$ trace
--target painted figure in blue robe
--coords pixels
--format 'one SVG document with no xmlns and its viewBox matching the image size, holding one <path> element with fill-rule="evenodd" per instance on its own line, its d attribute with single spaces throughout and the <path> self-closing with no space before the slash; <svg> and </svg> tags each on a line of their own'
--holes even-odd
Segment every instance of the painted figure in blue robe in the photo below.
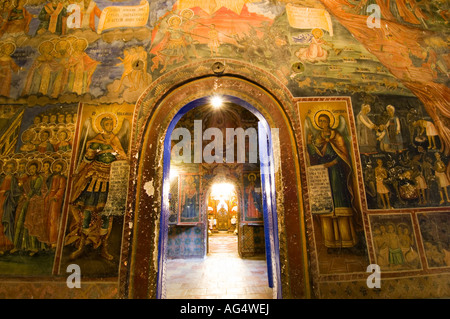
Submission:
<svg viewBox="0 0 450 319">
<path fill-rule="evenodd" d="M 193 176 L 187 176 L 184 182 L 185 183 L 185 187 L 183 191 L 182 202 L 181 217 L 184 219 L 189 219 L 198 218 L 199 206 L 197 187 Z"/>
<path fill-rule="evenodd" d="M 329 115 L 321 113 L 316 119 L 319 130 L 314 134 L 311 132 L 308 137 L 308 149 L 310 165 L 322 165 L 327 168 L 334 208 L 332 212 L 320 215 L 322 230 L 322 234 L 325 246 L 331 248 L 353 247 L 357 244 L 357 240 L 353 217 L 354 209 L 352 204 L 353 198 L 351 161 L 345 134 L 345 120 L 340 116 L 338 128 L 334 129 L 330 126 L 332 113 Z M 307 126 L 312 127 L 308 122 Z"/>
</svg>

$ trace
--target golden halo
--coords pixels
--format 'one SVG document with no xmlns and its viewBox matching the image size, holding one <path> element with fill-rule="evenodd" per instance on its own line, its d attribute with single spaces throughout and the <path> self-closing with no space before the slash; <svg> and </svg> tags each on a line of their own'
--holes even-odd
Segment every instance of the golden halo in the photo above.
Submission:
<svg viewBox="0 0 450 319">
<path fill-rule="evenodd" d="M 12 42 L 6 42 L 2 43 L 0 47 L 2 51 L 3 50 L 4 50 L 3 48 L 7 47 L 8 45 L 12 48 L 8 51 L 10 52 L 6 52 L 5 51 L 6 55 L 10 55 L 14 53 L 16 49 L 16 44 Z"/>
<path fill-rule="evenodd" d="M 59 141 L 59 135 L 61 132 L 65 132 L 66 134 L 66 139 L 65 137 L 64 141 L 69 141 L 71 139 L 71 135 L 68 129 L 64 128 L 58 130 L 56 135 Z"/>
<path fill-rule="evenodd" d="M 20 159 L 24 158 L 24 154 L 22 153 L 16 153 L 12 155 L 12 159 L 13 158 L 17 160 L 21 160 Z"/>
<path fill-rule="evenodd" d="M 119 120 L 116 114 L 108 112 L 103 112 L 105 113 L 101 113 L 94 118 L 93 124 L 93 128 L 96 133 L 103 133 L 104 131 L 100 124 L 103 118 L 107 117 L 112 119 L 113 121 L 114 128 L 113 129 L 113 133 L 118 126 L 118 124 Z"/>
<path fill-rule="evenodd" d="M 255 181 L 256 179 L 256 174 L 252 173 L 251 172 L 248 176 L 248 180 L 251 181 Z M 252 177 L 254 178 L 251 178 Z"/>
<path fill-rule="evenodd" d="M 49 135 L 47 139 L 48 140 L 50 140 L 53 136 L 51 129 L 44 129 L 39 132 L 39 137 L 40 141 L 45 141 L 42 138 L 43 133 L 47 132 Z"/>
<path fill-rule="evenodd" d="M 311 33 L 313 34 L 318 31 L 320 32 L 320 36 L 318 37 L 322 37 L 324 34 L 323 30 L 319 28 L 316 28 L 312 29 Z"/>
<path fill-rule="evenodd" d="M 56 52 L 60 53 L 62 48 L 64 49 L 64 53 L 70 52 L 69 53 L 73 50 L 71 41 L 68 39 L 59 39 L 59 40 L 55 42 L 55 48 Z M 61 46 L 64 45 L 66 46 Z"/>
<path fill-rule="evenodd" d="M 35 131 L 31 129 L 28 129 L 23 132 L 22 131 L 21 137 L 21 141 L 25 144 L 34 140 L 35 139 L 37 134 L 36 131 Z"/>
<path fill-rule="evenodd" d="M 51 167 L 51 171 L 54 172 L 54 168 L 56 164 L 61 164 L 62 166 L 61 174 L 62 172 L 63 174 L 66 170 L 68 165 L 67 161 L 60 159 L 59 160 L 55 160 L 52 164 Z"/>
<path fill-rule="evenodd" d="M 316 128 L 321 129 L 318 123 L 318 120 L 319 116 L 324 114 L 329 117 L 330 121 L 330 128 L 335 128 L 336 121 L 335 117 L 331 111 L 327 110 L 319 110 L 321 111 L 317 111 L 314 116 L 314 123 L 316 127 Z"/>
<path fill-rule="evenodd" d="M 3 165 L 2 169 L 4 173 L 4 169 L 8 164 L 12 164 L 13 165 L 13 169 L 11 173 L 13 174 L 17 172 L 18 164 L 16 160 L 12 159 L 9 160 L 3 163 Z"/>
<path fill-rule="evenodd" d="M 80 43 L 81 47 L 80 45 L 81 49 L 82 47 L 81 51 L 85 51 L 89 44 L 87 39 L 83 38 L 76 38 L 72 43 L 72 47 L 75 48 L 77 48 Z"/>
<path fill-rule="evenodd" d="M 32 164 L 35 164 L 37 167 L 36 173 L 37 171 L 37 173 L 41 171 L 42 166 L 42 162 L 38 160 L 32 160 L 28 162 L 26 168 L 28 173 L 29 173 L 29 169 Z"/>
<path fill-rule="evenodd" d="M 41 169 L 45 168 L 44 167 L 44 164 L 47 163 L 48 163 L 48 166 L 49 170 L 50 170 L 54 161 L 53 158 L 47 157 L 42 159 L 41 160 L 41 165 L 42 163 Z"/>
<path fill-rule="evenodd" d="M 183 17 L 184 17 L 186 13 L 189 13 L 189 17 L 188 19 L 194 16 L 194 12 L 193 10 L 189 8 L 187 8 L 183 9 L 180 13 L 180 16 Z"/>
<path fill-rule="evenodd" d="M 47 41 L 43 41 L 39 46 L 38 49 L 41 55 L 42 54 L 46 52 L 47 52 L 47 50 L 43 50 L 47 47 L 48 47 L 48 53 L 53 51 L 55 47 L 55 44 L 52 42 L 48 40 Z"/>
<path fill-rule="evenodd" d="M 175 15 L 171 16 L 168 20 L 168 25 L 171 26 L 172 26 L 172 23 L 174 19 L 178 19 L 180 22 L 180 23 L 182 22 L 182 18 L 181 17 L 177 15 Z"/>
<path fill-rule="evenodd" d="M 76 37 L 78 36 L 69 35 L 67 36 L 60 37 L 60 39 L 64 39 L 69 41 L 71 44 L 81 38 Z"/>
</svg>

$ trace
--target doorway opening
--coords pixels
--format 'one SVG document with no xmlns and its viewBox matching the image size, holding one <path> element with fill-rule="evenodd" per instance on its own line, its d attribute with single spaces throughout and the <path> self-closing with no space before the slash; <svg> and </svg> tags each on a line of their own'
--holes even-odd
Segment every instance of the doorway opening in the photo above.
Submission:
<svg viewBox="0 0 450 319">
<path fill-rule="evenodd" d="M 213 184 L 210 191 L 207 201 L 207 210 L 208 228 L 207 235 L 208 241 L 207 252 L 209 255 L 214 254 L 225 254 L 238 255 L 238 223 L 239 201 L 237 193 L 233 184 L 231 183 L 223 182 Z"/>
<path fill-rule="evenodd" d="M 237 223 L 239 204 L 238 196 L 233 184 L 224 182 L 226 183 L 216 183 L 212 185 L 211 190 L 209 194 L 207 212 L 208 210 L 208 237 L 210 238 L 215 235 L 226 235 L 228 234 L 237 235 L 238 232 Z M 211 252 L 211 240 L 209 240 L 208 252 Z M 214 245 L 217 241 L 213 241 Z"/>
<path fill-rule="evenodd" d="M 206 97 L 190 102 L 182 108 L 172 121 L 165 139 L 162 213 L 160 226 L 159 263 L 157 294 L 159 298 L 181 298 L 186 299 L 203 297 L 250 298 L 264 298 L 281 297 L 279 282 L 280 275 L 273 170 L 273 158 L 270 129 L 266 121 L 254 107 L 236 97 L 223 96 L 223 105 L 216 104 L 217 100 Z M 237 133 L 229 138 L 230 131 L 244 133 L 243 141 Z"/>
</svg>

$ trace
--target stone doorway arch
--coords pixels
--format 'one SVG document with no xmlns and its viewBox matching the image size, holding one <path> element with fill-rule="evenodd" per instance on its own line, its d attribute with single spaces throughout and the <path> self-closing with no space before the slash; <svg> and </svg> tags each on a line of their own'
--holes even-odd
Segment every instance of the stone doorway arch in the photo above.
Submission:
<svg viewBox="0 0 450 319">
<path fill-rule="evenodd" d="M 275 174 L 274 185 L 276 192 L 274 203 L 277 212 L 280 280 L 278 284 L 283 298 L 306 298 L 310 296 L 310 289 L 301 186 L 299 158 L 299 137 L 296 132 L 300 132 L 298 121 L 293 110 L 295 106 L 294 100 L 287 89 L 268 73 L 237 61 L 220 61 L 213 60 L 195 63 L 173 71 L 156 80 L 141 96 L 136 106 L 133 127 L 130 180 L 128 190 L 128 199 L 123 238 L 120 274 L 119 279 L 119 294 L 125 298 L 157 298 L 158 277 L 160 246 L 160 218 L 163 201 L 164 139 L 172 121 L 182 107 L 194 100 L 214 93 L 235 97 L 253 106 L 266 120 L 270 128 L 279 128 L 279 153 L 275 157 L 280 159 L 279 168 Z M 218 74 L 215 67 L 219 63 L 226 63 Z"/>
</svg>

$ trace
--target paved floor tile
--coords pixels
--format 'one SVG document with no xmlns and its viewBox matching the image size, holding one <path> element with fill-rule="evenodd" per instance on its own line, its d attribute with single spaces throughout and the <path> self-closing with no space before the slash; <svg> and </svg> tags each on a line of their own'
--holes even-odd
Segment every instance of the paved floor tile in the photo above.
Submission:
<svg viewBox="0 0 450 319">
<path fill-rule="evenodd" d="M 193 259 L 171 259 L 167 260 L 166 277 L 165 285 L 166 289 L 165 297 L 168 299 L 272 299 L 272 289 L 268 287 L 266 262 L 264 258 L 256 259 L 258 258 L 246 259 L 240 258 L 237 252 L 237 236 L 227 234 L 225 235 L 214 235 L 210 237 L 209 247 L 210 252 L 205 258 Z"/>
</svg>

